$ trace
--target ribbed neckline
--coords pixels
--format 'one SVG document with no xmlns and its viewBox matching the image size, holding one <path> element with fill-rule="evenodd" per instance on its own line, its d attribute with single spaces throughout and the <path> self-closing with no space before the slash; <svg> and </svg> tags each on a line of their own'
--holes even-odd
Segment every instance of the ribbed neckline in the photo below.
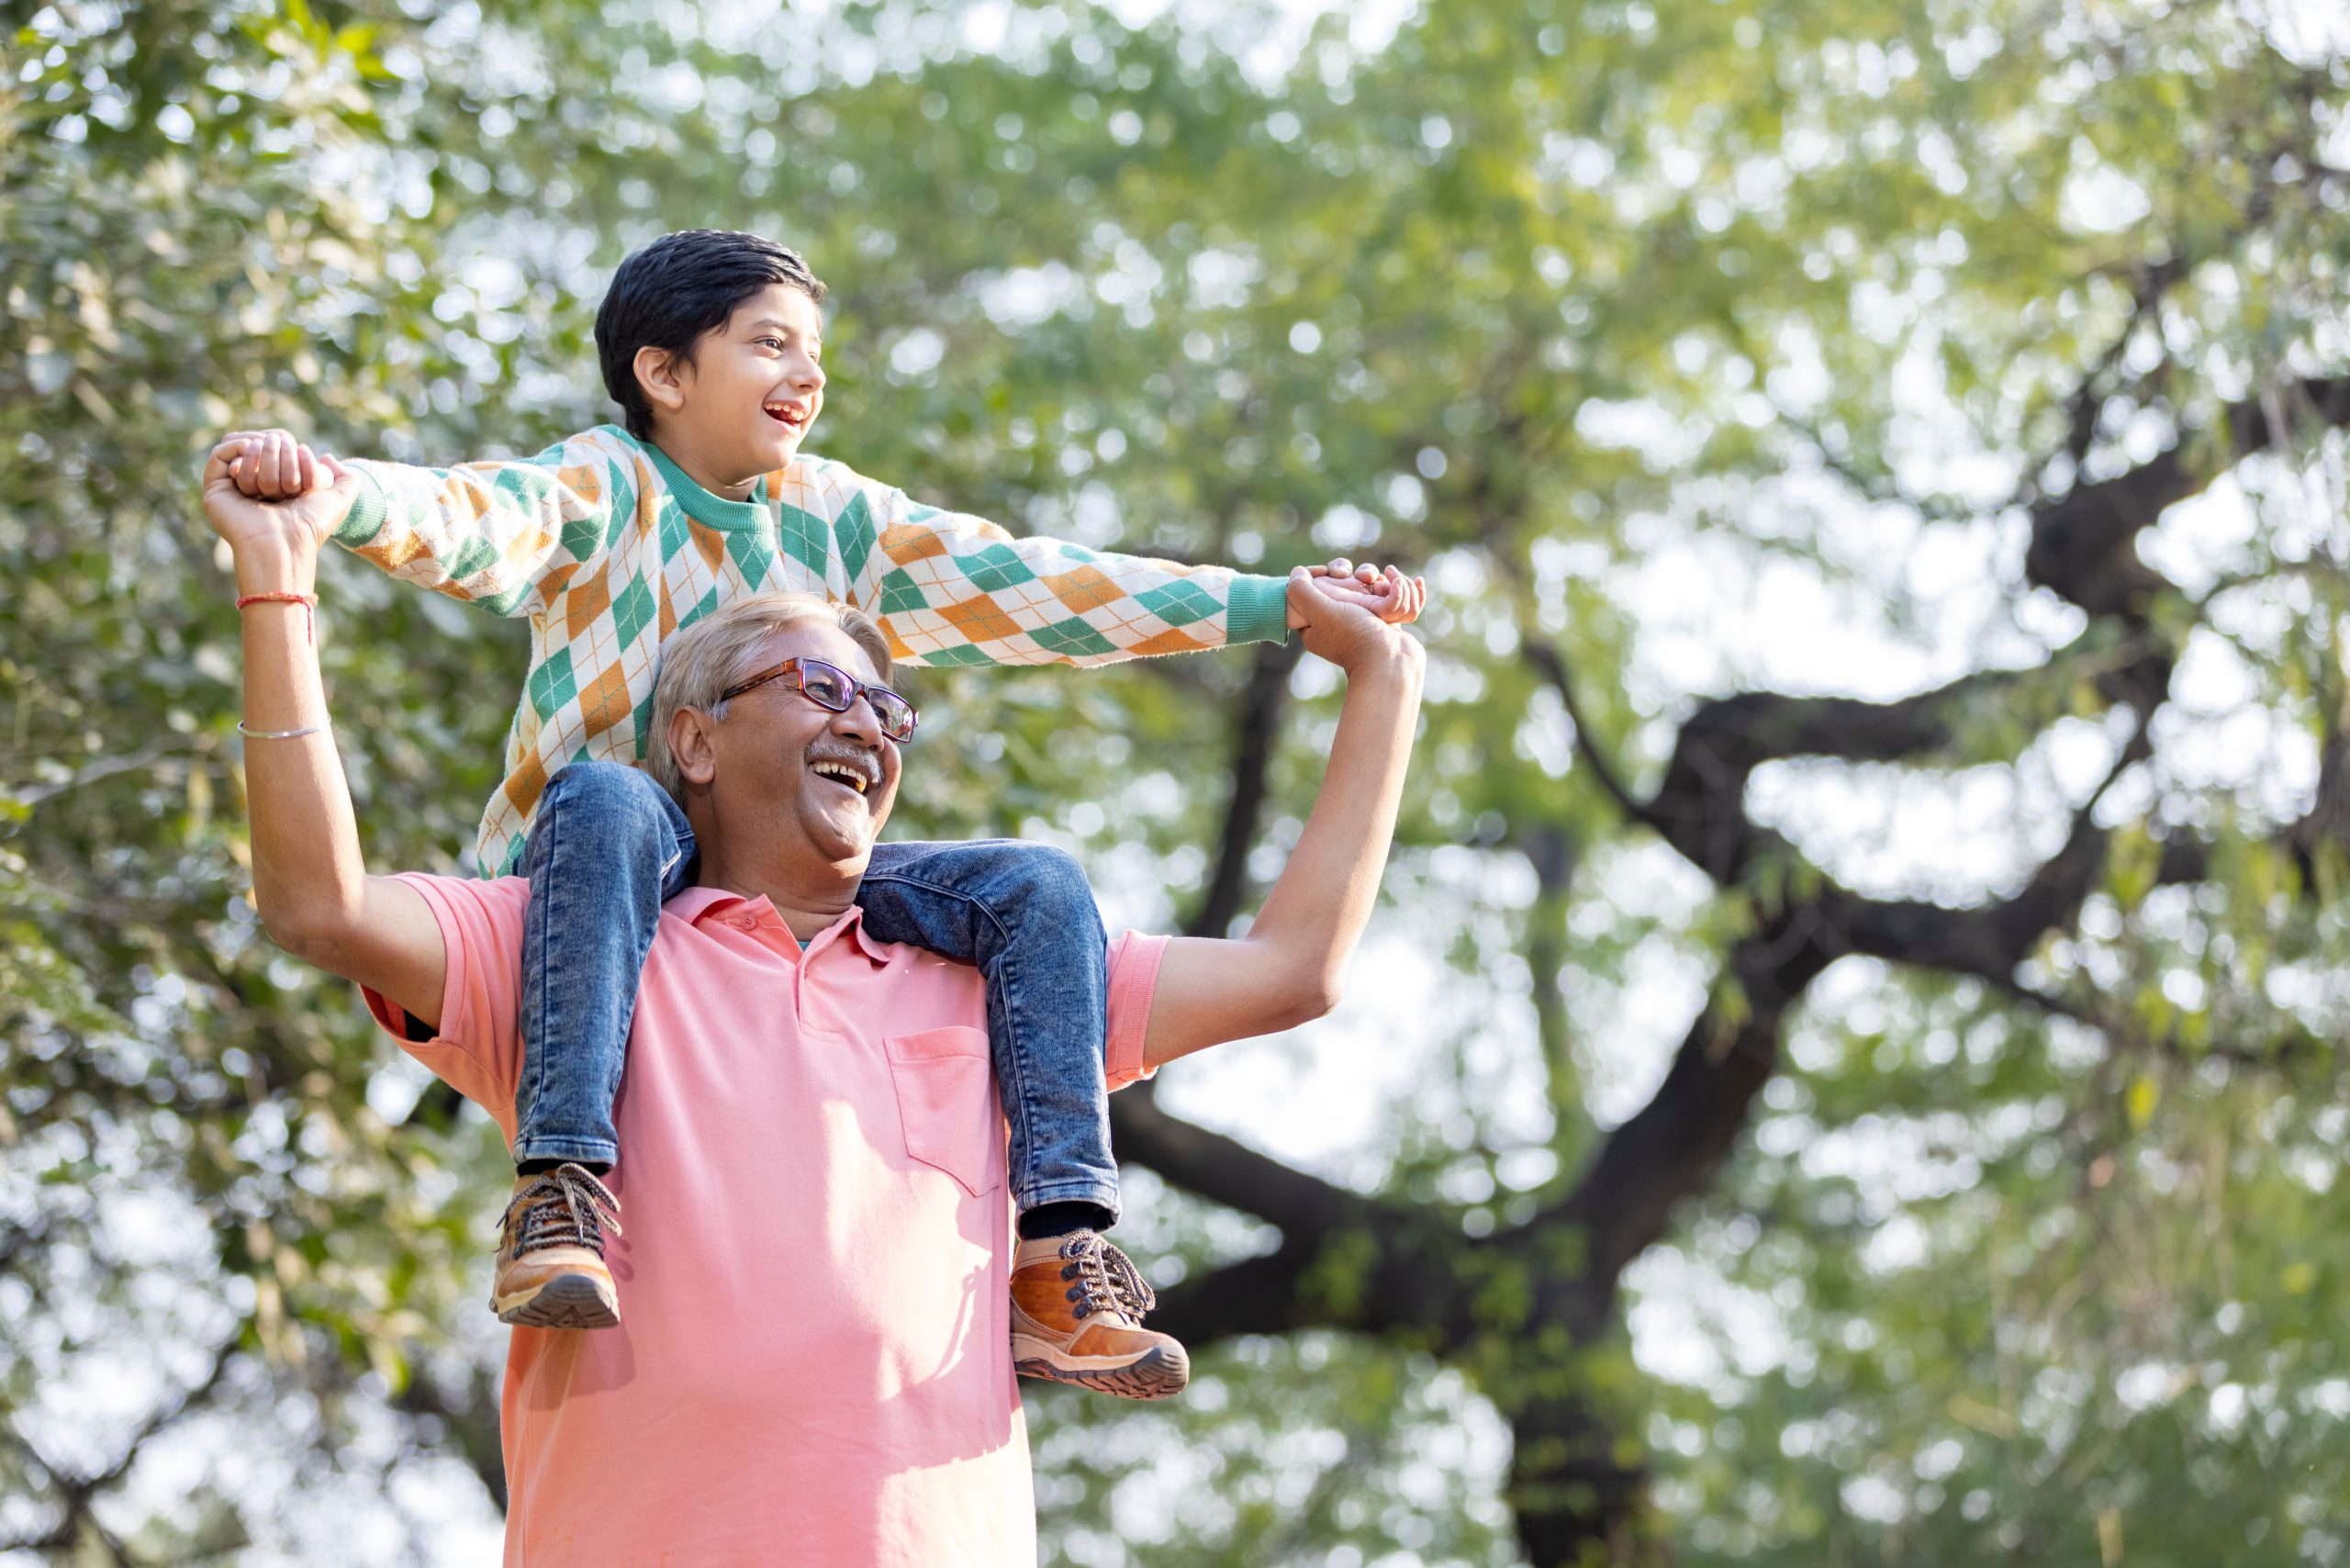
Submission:
<svg viewBox="0 0 2350 1568">
<path fill-rule="evenodd" d="M 768 517 L 764 475 L 755 487 L 750 499 L 740 502 L 727 500 L 711 493 L 685 473 L 667 454 L 651 442 L 635 438 L 617 426 L 603 427 L 641 448 L 647 454 L 663 481 L 688 516 L 708 526 L 728 532 L 756 531 L 767 526 Z"/>
</svg>

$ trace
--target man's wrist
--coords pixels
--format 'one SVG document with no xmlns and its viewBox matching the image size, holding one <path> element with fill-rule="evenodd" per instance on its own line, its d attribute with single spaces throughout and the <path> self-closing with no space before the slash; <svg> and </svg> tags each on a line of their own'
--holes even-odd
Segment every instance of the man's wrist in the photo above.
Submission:
<svg viewBox="0 0 2350 1568">
<path fill-rule="evenodd" d="M 1392 631 L 1387 634 L 1358 645 L 1339 666 L 1350 686 L 1391 681 L 1408 687 L 1417 687 L 1425 678 L 1426 656 L 1424 647 L 1414 639 Z"/>
<path fill-rule="evenodd" d="M 234 551 L 234 572 L 239 595 L 289 593 L 308 594 L 314 592 L 318 556 L 316 546 L 298 546 L 287 543 L 251 544 Z"/>
</svg>

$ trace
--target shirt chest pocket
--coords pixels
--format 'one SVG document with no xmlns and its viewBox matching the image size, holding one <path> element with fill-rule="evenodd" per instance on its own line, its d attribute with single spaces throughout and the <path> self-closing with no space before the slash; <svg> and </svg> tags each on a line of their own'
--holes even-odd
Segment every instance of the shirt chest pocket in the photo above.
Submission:
<svg viewBox="0 0 2350 1568">
<path fill-rule="evenodd" d="M 1000 1187 L 1004 1181 L 1005 1131 L 984 1031 L 964 1025 L 885 1038 L 884 1043 L 909 1156 L 952 1176 L 970 1195 L 978 1196 Z"/>
</svg>

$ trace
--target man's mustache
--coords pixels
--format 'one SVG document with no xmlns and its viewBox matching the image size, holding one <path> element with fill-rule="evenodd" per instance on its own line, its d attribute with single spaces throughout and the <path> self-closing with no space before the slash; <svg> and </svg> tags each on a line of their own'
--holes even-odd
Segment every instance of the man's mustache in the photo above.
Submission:
<svg viewBox="0 0 2350 1568">
<path fill-rule="evenodd" d="M 831 737 L 825 737 L 811 744 L 804 753 L 804 764 L 811 769 L 822 763 L 831 763 L 856 769 L 867 782 L 868 790 L 881 787 L 885 778 L 883 762 L 878 749 L 860 746 Z"/>
</svg>

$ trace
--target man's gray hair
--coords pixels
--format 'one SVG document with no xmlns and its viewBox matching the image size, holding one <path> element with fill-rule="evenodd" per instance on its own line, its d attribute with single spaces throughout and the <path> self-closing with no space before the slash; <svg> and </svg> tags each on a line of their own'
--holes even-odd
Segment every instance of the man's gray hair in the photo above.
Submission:
<svg viewBox="0 0 2350 1568">
<path fill-rule="evenodd" d="M 685 784 L 667 737 L 675 713 L 688 707 L 722 720 L 728 706 L 720 694 L 730 686 L 757 672 L 754 663 L 760 644 L 789 626 L 814 622 L 838 626 L 867 654 L 879 680 L 889 682 L 894 671 L 888 641 L 877 623 L 857 609 L 807 593 L 770 592 L 744 599 L 672 635 L 662 651 L 646 738 L 646 766 L 654 779 L 683 804 Z"/>
</svg>

